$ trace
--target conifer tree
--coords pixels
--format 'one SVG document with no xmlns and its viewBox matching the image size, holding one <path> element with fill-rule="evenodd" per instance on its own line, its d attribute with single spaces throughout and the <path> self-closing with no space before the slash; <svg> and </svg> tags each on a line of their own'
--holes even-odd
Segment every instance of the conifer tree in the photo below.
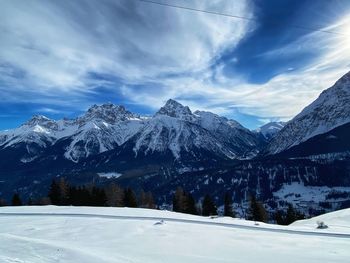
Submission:
<svg viewBox="0 0 350 263">
<path fill-rule="evenodd" d="M 153 196 L 151 192 L 146 192 L 146 196 L 145 199 L 146 197 L 147 208 L 153 209 L 157 208 L 156 207 Z"/>
<path fill-rule="evenodd" d="M 198 213 L 195 201 L 193 197 L 190 193 L 187 193 L 185 196 L 186 202 L 185 200 L 186 204 L 186 210 L 183 212 L 190 214 L 197 215 Z"/>
<path fill-rule="evenodd" d="M 176 191 L 173 198 L 173 211 L 178 212 L 184 212 L 184 211 L 186 208 L 185 199 L 185 195 L 183 189 L 180 187 L 179 186 L 176 190 Z"/>
<path fill-rule="evenodd" d="M 22 206 L 22 202 L 20 197 L 18 193 L 15 193 L 12 198 L 12 206 Z"/>
<path fill-rule="evenodd" d="M 139 207 L 142 208 L 147 208 L 146 194 L 143 189 L 142 191 L 141 189 L 139 196 Z"/>
<path fill-rule="evenodd" d="M 232 199 L 231 195 L 227 192 L 226 191 L 224 198 L 224 216 L 233 217 L 235 216 L 232 205 Z"/>
<path fill-rule="evenodd" d="M 5 199 L 0 199 L 0 208 L 2 206 L 6 206 L 7 204 Z"/>
<path fill-rule="evenodd" d="M 274 219 L 276 222 L 276 224 L 283 225 L 287 224 L 285 222 L 285 218 L 281 210 L 277 210 L 275 214 Z"/>
<path fill-rule="evenodd" d="M 63 177 L 61 177 L 58 184 L 60 193 L 60 205 L 68 205 L 69 201 L 69 185 L 65 180 Z"/>
<path fill-rule="evenodd" d="M 94 206 L 105 206 L 106 204 L 106 196 L 104 191 L 105 190 L 94 186 L 91 191 L 91 205 Z"/>
<path fill-rule="evenodd" d="M 267 222 L 268 219 L 266 210 L 265 209 L 262 203 L 256 200 L 256 197 L 253 195 L 251 195 L 250 200 L 250 206 L 248 215 L 248 219 L 251 220 L 263 222 Z"/>
<path fill-rule="evenodd" d="M 289 224 L 295 221 L 296 215 L 295 217 L 295 212 L 293 206 L 290 204 L 289 203 L 287 210 L 286 220 L 287 224 Z"/>
<path fill-rule="evenodd" d="M 288 225 L 292 223 L 297 220 L 297 215 L 296 211 L 295 211 L 293 206 L 290 204 L 288 204 L 287 212 L 285 220 L 285 224 Z"/>
<path fill-rule="evenodd" d="M 50 197 L 51 203 L 51 204 L 56 205 L 60 205 L 61 196 L 60 195 L 60 190 L 59 186 L 55 180 L 53 180 L 50 186 L 49 192 L 48 195 L 49 199 Z"/>
<path fill-rule="evenodd" d="M 136 194 L 135 194 L 133 190 L 129 188 L 127 188 L 124 192 L 124 205 L 127 207 L 138 207 Z"/>
<path fill-rule="evenodd" d="M 142 190 L 141 189 L 139 196 L 139 207 L 146 208 L 155 209 L 156 207 L 154 201 L 153 196 L 151 192 L 145 192 Z"/>
<path fill-rule="evenodd" d="M 105 191 L 106 195 L 107 203 L 108 206 L 116 207 L 120 207 L 124 206 L 124 190 L 116 184 L 112 183 L 107 187 Z"/>
<path fill-rule="evenodd" d="M 173 200 L 173 211 L 178 212 L 192 214 L 196 215 L 198 212 L 196 205 L 196 203 L 193 197 L 190 193 L 185 192 L 181 187 L 178 187 L 174 195 Z"/>
<path fill-rule="evenodd" d="M 217 215 L 217 208 L 214 202 L 210 196 L 210 195 L 206 194 L 203 200 L 202 207 L 202 215 L 205 216 Z"/>
</svg>

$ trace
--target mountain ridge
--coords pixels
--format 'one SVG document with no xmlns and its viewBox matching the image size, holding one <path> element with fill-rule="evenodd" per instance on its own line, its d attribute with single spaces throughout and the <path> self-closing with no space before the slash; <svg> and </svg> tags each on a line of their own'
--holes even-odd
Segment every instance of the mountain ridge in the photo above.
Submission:
<svg viewBox="0 0 350 263">
<path fill-rule="evenodd" d="M 170 150 L 175 158 L 179 159 L 181 150 L 189 151 L 202 148 L 231 159 L 244 157 L 250 151 L 258 145 L 259 141 L 256 135 L 235 121 L 207 112 L 198 111 L 194 113 L 187 107 L 170 98 L 152 117 L 145 118 L 126 110 L 124 106 L 108 103 L 100 105 L 94 105 L 87 110 L 85 114 L 74 119 L 64 119 L 55 121 L 41 115 L 36 115 L 16 129 L 0 132 L 0 149 L 10 147 L 22 142 L 37 145 L 44 149 L 49 143 L 51 147 L 61 141 L 65 141 L 69 144 L 65 146 L 66 150 L 63 157 L 77 163 L 84 158 L 114 149 L 131 139 L 135 141 L 133 148 L 136 155 L 138 151 L 142 150 L 146 153 L 150 152 Z M 215 134 L 224 128 L 225 133 Z"/>
<path fill-rule="evenodd" d="M 323 91 L 316 100 L 306 107 L 283 127 L 279 133 L 274 137 L 268 146 L 266 152 L 271 155 L 280 153 L 292 147 L 300 144 L 315 136 L 326 133 L 340 126 L 350 122 L 350 71 L 342 77 L 331 87 Z"/>
</svg>

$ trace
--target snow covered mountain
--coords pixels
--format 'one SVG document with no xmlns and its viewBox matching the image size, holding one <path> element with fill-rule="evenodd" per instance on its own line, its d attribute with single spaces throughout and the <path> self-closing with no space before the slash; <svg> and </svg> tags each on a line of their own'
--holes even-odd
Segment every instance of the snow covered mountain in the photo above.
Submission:
<svg viewBox="0 0 350 263">
<path fill-rule="evenodd" d="M 330 88 L 322 92 L 318 98 L 295 117 L 285 125 L 285 126 L 272 140 L 267 149 L 267 154 L 277 154 L 297 146 L 316 136 L 319 136 L 325 134 L 350 122 L 350 71 L 340 79 Z M 334 135 L 330 134 L 326 139 L 336 139 Z M 348 134 L 344 131 L 341 133 L 349 139 Z"/>
<path fill-rule="evenodd" d="M 286 122 L 279 121 L 281 122 L 270 122 L 266 124 L 255 130 L 255 132 L 260 133 L 266 140 L 270 140 L 285 126 Z"/>
<path fill-rule="evenodd" d="M 146 154 L 152 152 L 164 152 L 169 149 L 177 160 L 180 158 L 183 151 L 195 157 L 201 149 L 215 154 L 216 155 L 226 157 L 232 159 L 238 159 L 247 157 L 247 154 L 256 149 L 259 142 L 255 135 L 235 121 L 224 118 L 209 112 L 198 112 L 192 113 L 190 109 L 173 100 L 168 100 L 164 106 L 156 113 L 154 117 L 148 120 L 142 128 L 133 138 L 135 142 L 134 150 L 136 154 L 141 151 Z"/>
<path fill-rule="evenodd" d="M 64 148 L 64 157 L 70 160 L 76 162 L 91 155 L 98 154 L 110 150 L 123 143 L 129 138 L 137 132 L 143 121 L 139 116 L 135 115 L 128 111 L 122 106 L 116 106 L 112 104 L 105 104 L 100 106 L 94 105 L 82 116 L 75 119 L 65 119 L 57 121 L 51 120 L 43 116 L 35 116 L 17 129 L 4 131 L 0 133 L 0 149 L 10 149 L 17 150 L 22 162 L 29 162 L 37 158 L 39 154 L 44 152 L 44 149 L 57 145 Z M 18 151 L 21 148 L 25 149 Z"/>
<path fill-rule="evenodd" d="M 117 146 L 121 145 L 137 132 L 143 124 L 143 119 L 136 115 L 128 111 L 122 106 L 116 106 L 112 104 L 106 104 L 99 106 L 95 105 L 90 108 L 85 115 L 76 119 L 69 128 L 74 127 L 71 135 L 61 139 L 68 142 L 68 146 L 66 146 L 64 156 L 72 161 L 77 162 L 83 158 L 101 153 L 113 149 Z"/>
<path fill-rule="evenodd" d="M 51 152 L 63 154 L 64 158 L 76 163 L 86 158 L 115 149 L 123 145 L 124 152 L 132 149 L 135 155 L 148 155 L 154 153 L 166 153 L 171 152 L 174 159 L 179 160 L 182 153 L 200 160 L 199 152 L 203 150 L 221 158 L 238 159 L 254 156 L 259 148 L 259 141 L 256 135 L 235 121 L 224 118 L 208 112 L 198 112 L 192 113 L 190 109 L 173 100 L 168 100 L 164 106 L 151 118 L 141 117 L 128 111 L 122 106 L 117 106 L 112 104 L 94 105 L 82 116 L 75 119 L 51 120 L 43 116 L 35 116 L 30 120 L 17 129 L 0 132 L 0 151 L 6 149 L 15 152 L 18 159 L 23 163 L 30 162 L 42 156 L 46 158 L 46 148 Z M 56 156 L 57 159 L 63 156 Z"/>
</svg>

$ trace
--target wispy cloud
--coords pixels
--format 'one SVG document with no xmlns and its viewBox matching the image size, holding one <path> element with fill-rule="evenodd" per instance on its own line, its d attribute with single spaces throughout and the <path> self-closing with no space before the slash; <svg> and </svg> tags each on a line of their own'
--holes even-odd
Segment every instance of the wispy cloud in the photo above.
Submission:
<svg viewBox="0 0 350 263">
<path fill-rule="evenodd" d="M 3 66 L 0 76 L 3 89 L 10 85 L 12 89 L 5 92 L 15 94 L 29 89 L 45 98 L 55 93 L 57 99 L 64 95 L 78 96 L 95 89 L 92 80 L 102 86 L 104 80 L 91 79 L 90 72 L 107 74 L 118 76 L 127 84 L 138 84 L 156 80 L 163 75 L 199 72 L 208 67 L 210 60 L 228 46 L 234 46 L 244 35 L 247 25 L 245 21 L 235 21 L 186 11 L 154 6 L 137 1 L 43 1 L 16 1 L 1 2 L 0 15 L 0 30 L 2 38 L 0 45 L 0 61 Z M 232 3 L 225 1 L 211 1 L 206 4 L 201 1 L 193 1 L 191 5 L 237 13 L 247 13 L 245 0 Z M 7 96 L 7 99 L 25 100 L 33 97 L 29 96 Z M 12 74 L 13 70 L 22 72 L 21 76 Z"/>
<path fill-rule="evenodd" d="M 203 75 L 166 80 L 162 80 L 168 92 L 162 92 L 155 96 L 146 92 L 135 91 L 131 88 L 125 88 L 127 96 L 141 103 L 148 103 L 158 108 L 169 95 L 180 100 L 196 109 L 208 110 L 234 117 L 238 112 L 255 116 L 265 120 L 289 120 L 310 103 L 317 98 L 321 91 L 331 86 L 344 74 L 350 70 L 350 52 L 349 48 L 350 34 L 348 38 L 343 36 L 331 35 L 320 32 L 311 32 L 294 42 L 263 54 L 261 56 L 278 56 L 282 54 L 296 55 L 301 52 L 313 50 L 314 58 L 302 67 L 290 69 L 289 68 L 266 83 L 261 85 L 254 85 L 246 83 L 244 79 L 228 77 L 222 73 L 222 69 L 220 65 L 213 71 L 209 70 L 201 73 Z M 350 25 L 349 18 L 342 18 L 334 24 L 323 29 L 346 33 Z"/>
</svg>

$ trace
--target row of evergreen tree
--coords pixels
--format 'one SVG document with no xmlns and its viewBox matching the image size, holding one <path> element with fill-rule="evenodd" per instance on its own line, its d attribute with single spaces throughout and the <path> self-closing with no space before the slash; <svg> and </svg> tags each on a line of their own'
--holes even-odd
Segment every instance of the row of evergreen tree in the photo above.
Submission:
<svg viewBox="0 0 350 263">
<path fill-rule="evenodd" d="M 49 204 L 58 205 L 89 206 L 133 207 L 148 208 L 155 209 L 156 207 L 152 193 L 141 191 L 138 195 L 130 188 L 123 188 L 113 183 L 104 188 L 100 188 L 95 186 L 74 186 L 69 184 L 63 177 L 58 180 L 52 181 L 49 189 L 48 196 L 35 202 L 29 198 L 28 205 L 45 205 Z M 209 194 L 205 195 L 201 202 L 196 202 L 191 193 L 184 191 L 182 187 L 178 187 L 175 192 L 172 201 L 173 211 L 178 212 L 191 214 L 195 215 L 212 216 L 218 215 L 218 211 L 217 206 L 213 198 Z M 277 210 L 275 214 L 269 215 L 261 201 L 257 200 L 255 196 L 251 195 L 246 217 L 247 219 L 262 222 L 274 221 L 278 224 L 287 225 L 297 220 L 304 219 L 304 215 L 295 210 L 293 206 L 289 203 L 287 211 Z M 224 207 L 223 216 L 235 217 L 235 212 L 232 205 L 232 197 L 227 191 L 224 196 Z M 23 204 L 19 195 L 16 192 L 13 196 L 11 203 L 14 206 L 19 206 Z"/>
<path fill-rule="evenodd" d="M 205 195 L 201 203 L 196 203 L 191 193 L 185 191 L 180 187 L 178 187 L 174 195 L 173 200 L 173 211 L 178 212 L 192 214 L 196 215 L 211 216 L 218 215 L 217 206 L 213 199 L 209 194 Z M 232 205 L 232 199 L 231 195 L 227 192 L 224 197 L 224 216 L 234 217 L 235 215 Z"/>
<path fill-rule="evenodd" d="M 112 183 L 105 188 L 101 188 L 94 186 L 72 186 L 62 178 L 58 181 L 53 181 L 50 186 L 48 196 L 52 205 L 58 205 L 90 206 L 101 206 L 124 207 L 156 208 L 152 193 L 141 191 L 138 197 L 132 189 L 128 188 L 124 188 Z"/>
</svg>

